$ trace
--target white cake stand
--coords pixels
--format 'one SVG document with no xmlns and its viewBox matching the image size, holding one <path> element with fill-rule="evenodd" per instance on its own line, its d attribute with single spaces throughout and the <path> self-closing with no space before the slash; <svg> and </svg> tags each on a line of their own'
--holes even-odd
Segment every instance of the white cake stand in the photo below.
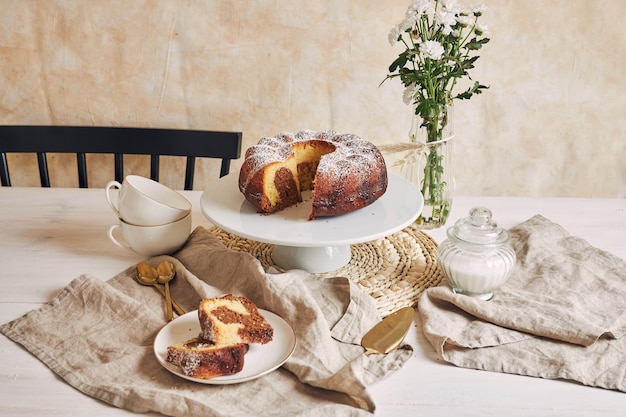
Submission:
<svg viewBox="0 0 626 417">
<path fill-rule="evenodd" d="M 275 245 L 271 256 L 275 264 L 285 269 L 301 269 L 313 273 L 331 272 L 348 264 L 351 258 L 350 245 L 369 241 L 384 237 L 403 229 L 417 219 L 423 207 L 423 198 L 418 188 L 397 175 L 390 174 L 387 192 L 371 205 L 348 214 L 332 217 L 323 217 L 310 221 L 308 219 L 311 209 L 311 192 L 305 192 L 302 203 L 270 215 L 263 215 L 256 212 L 256 208 L 243 197 L 238 188 L 238 175 L 229 175 L 221 179 L 202 194 L 200 202 L 203 214 L 215 225 L 226 231 L 242 237 Z"/>
</svg>

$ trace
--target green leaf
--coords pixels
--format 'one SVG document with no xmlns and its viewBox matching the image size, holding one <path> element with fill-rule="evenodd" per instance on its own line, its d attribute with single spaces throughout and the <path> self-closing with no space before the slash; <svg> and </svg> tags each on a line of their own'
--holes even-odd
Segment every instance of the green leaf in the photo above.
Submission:
<svg viewBox="0 0 626 417">
<path fill-rule="evenodd" d="M 472 97 L 472 95 L 476 94 L 480 94 L 482 92 L 481 90 L 490 88 L 488 86 L 482 85 L 477 82 L 475 82 L 472 87 L 468 88 L 467 90 L 462 93 L 458 94 L 455 98 L 462 99 L 468 99 Z"/>
<path fill-rule="evenodd" d="M 484 38 L 480 40 L 477 40 L 477 38 L 473 38 L 464 46 L 469 50 L 476 50 L 481 49 L 483 45 L 490 41 L 489 40 L 488 38 Z"/>
<path fill-rule="evenodd" d="M 405 66 L 408 60 L 408 56 L 407 52 L 402 52 L 398 57 L 390 66 L 389 69 L 390 73 L 395 71 L 399 68 L 401 68 Z"/>
<path fill-rule="evenodd" d="M 421 101 L 416 108 L 416 114 L 419 114 L 425 120 L 434 118 L 438 113 L 438 108 L 437 103 L 432 99 L 428 98 Z"/>
</svg>

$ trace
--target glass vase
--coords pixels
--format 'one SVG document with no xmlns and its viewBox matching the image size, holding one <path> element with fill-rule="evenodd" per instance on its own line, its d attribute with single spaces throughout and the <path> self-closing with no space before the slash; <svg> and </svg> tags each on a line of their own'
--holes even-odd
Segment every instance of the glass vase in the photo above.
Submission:
<svg viewBox="0 0 626 417">
<path fill-rule="evenodd" d="M 454 137 L 453 104 L 440 107 L 430 120 L 425 120 L 414 113 L 409 137 L 411 144 L 416 145 L 409 157 L 405 158 L 404 170 L 403 174 L 406 179 L 418 186 L 424 198 L 424 209 L 414 224 L 421 229 L 433 229 L 441 227 L 445 224 L 450 213 L 455 184 L 453 174 L 452 165 Z"/>
</svg>

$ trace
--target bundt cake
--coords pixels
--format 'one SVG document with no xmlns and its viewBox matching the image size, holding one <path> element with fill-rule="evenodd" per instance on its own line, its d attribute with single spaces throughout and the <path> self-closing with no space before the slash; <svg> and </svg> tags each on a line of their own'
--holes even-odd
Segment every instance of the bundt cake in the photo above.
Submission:
<svg viewBox="0 0 626 417">
<path fill-rule="evenodd" d="M 201 331 L 198 337 L 218 345 L 229 345 L 241 343 L 256 343 L 265 344 L 271 341 L 273 337 L 273 328 L 260 313 L 256 305 L 246 297 L 229 294 L 218 298 L 209 298 L 201 300 L 198 311 Z"/>
<path fill-rule="evenodd" d="M 239 178 L 239 188 L 247 200 L 254 205 L 259 213 L 271 214 L 302 201 L 301 191 L 313 190 L 312 210 L 309 219 L 345 214 L 372 204 L 385 193 L 388 182 L 387 170 L 383 156 L 375 145 L 352 134 L 338 134 L 333 131 L 314 132 L 309 130 L 303 130 L 296 133 L 281 133 L 274 137 L 263 138 L 255 145 L 247 149 Z"/>
</svg>

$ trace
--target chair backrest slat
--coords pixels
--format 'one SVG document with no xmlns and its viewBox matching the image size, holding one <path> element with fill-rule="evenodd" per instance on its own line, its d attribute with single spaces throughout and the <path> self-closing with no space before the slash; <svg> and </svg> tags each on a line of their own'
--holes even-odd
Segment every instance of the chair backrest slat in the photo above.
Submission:
<svg viewBox="0 0 626 417">
<path fill-rule="evenodd" d="M 195 157 L 188 156 L 186 161 L 185 178 L 185 187 L 191 189 L 193 188 L 193 183 L 194 177 L 193 173 L 195 170 Z M 220 177 L 222 177 L 221 173 L 220 171 Z"/>
<path fill-rule="evenodd" d="M 37 155 L 38 164 L 40 177 L 41 187 L 50 187 L 49 172 L 47 162 L 47 156 L 45 152 L 38 152 Z"/>
<path fill-rule="evenodd" d="M 88 186 L 86 153 L 103 154 L 114 154 L 115 172 L 115 180 L 122 182 L 124 175 L 124 164 L 123 159 L 126 154 L 151 155 L 150 171 L 152 179 L 159 181 L 160 155 L 179 156 L 187 157 L 185 173 L 185 189 L 192 189 L 195 171 L 195 158 L 200 157 L 221 159 L 220 177 L 229 174 L 230 160 L 240 158 L 242 138 L 241 132 L 231 132 L 171 129 L 111 127 L 73 126 L 0 126 L 0 178 L 4 187 L 11 184 L 6 154 L 11 152 L 20 153 L 36 153 L 40 172 L 41 186 L 49 187 L 50 183 L 46 153 L 75 153 L 77 157 L 79 186 L 83 188 Z"/>
<path fill-rule="evenodd" d="M 158 182 L 160 173 L 159 171 L 160 161 L 159 155 L 152 154 L 150 160 L 151 160 L 150 165 L 150 178 L 153 180 Z"/>
<path fill-rule="evenodd" d="M 115 180 L 121 183 L 123 181 L 124 175 L 124 163 L 123 154 L 119 153 L 115 153 L 114 156 L 114 172 Z"/>
<path fill-rule="evenodd" d="M 82 152 L 78 152 L 76 156 L 77 156 L 77 164 L 79 184 L 79 188 L 88 188 L 87 166 L 86 159 L 86 154 Z"/>
<path fill-rule="evenodd" d="M 0 178 L 2 185 L 10 186 L 11 185 L 10 181 L 10 177 L 8 169 L 8 163 L 6 153 L 2 152 L 0 154 Z"/>
<path fill-rule="evenodd" d="M 222 177 L 226 175 L 228 175 L 230 168 L 230 159 L 223 159 L 221 164 L 220 177 Z"/>
</svg>

